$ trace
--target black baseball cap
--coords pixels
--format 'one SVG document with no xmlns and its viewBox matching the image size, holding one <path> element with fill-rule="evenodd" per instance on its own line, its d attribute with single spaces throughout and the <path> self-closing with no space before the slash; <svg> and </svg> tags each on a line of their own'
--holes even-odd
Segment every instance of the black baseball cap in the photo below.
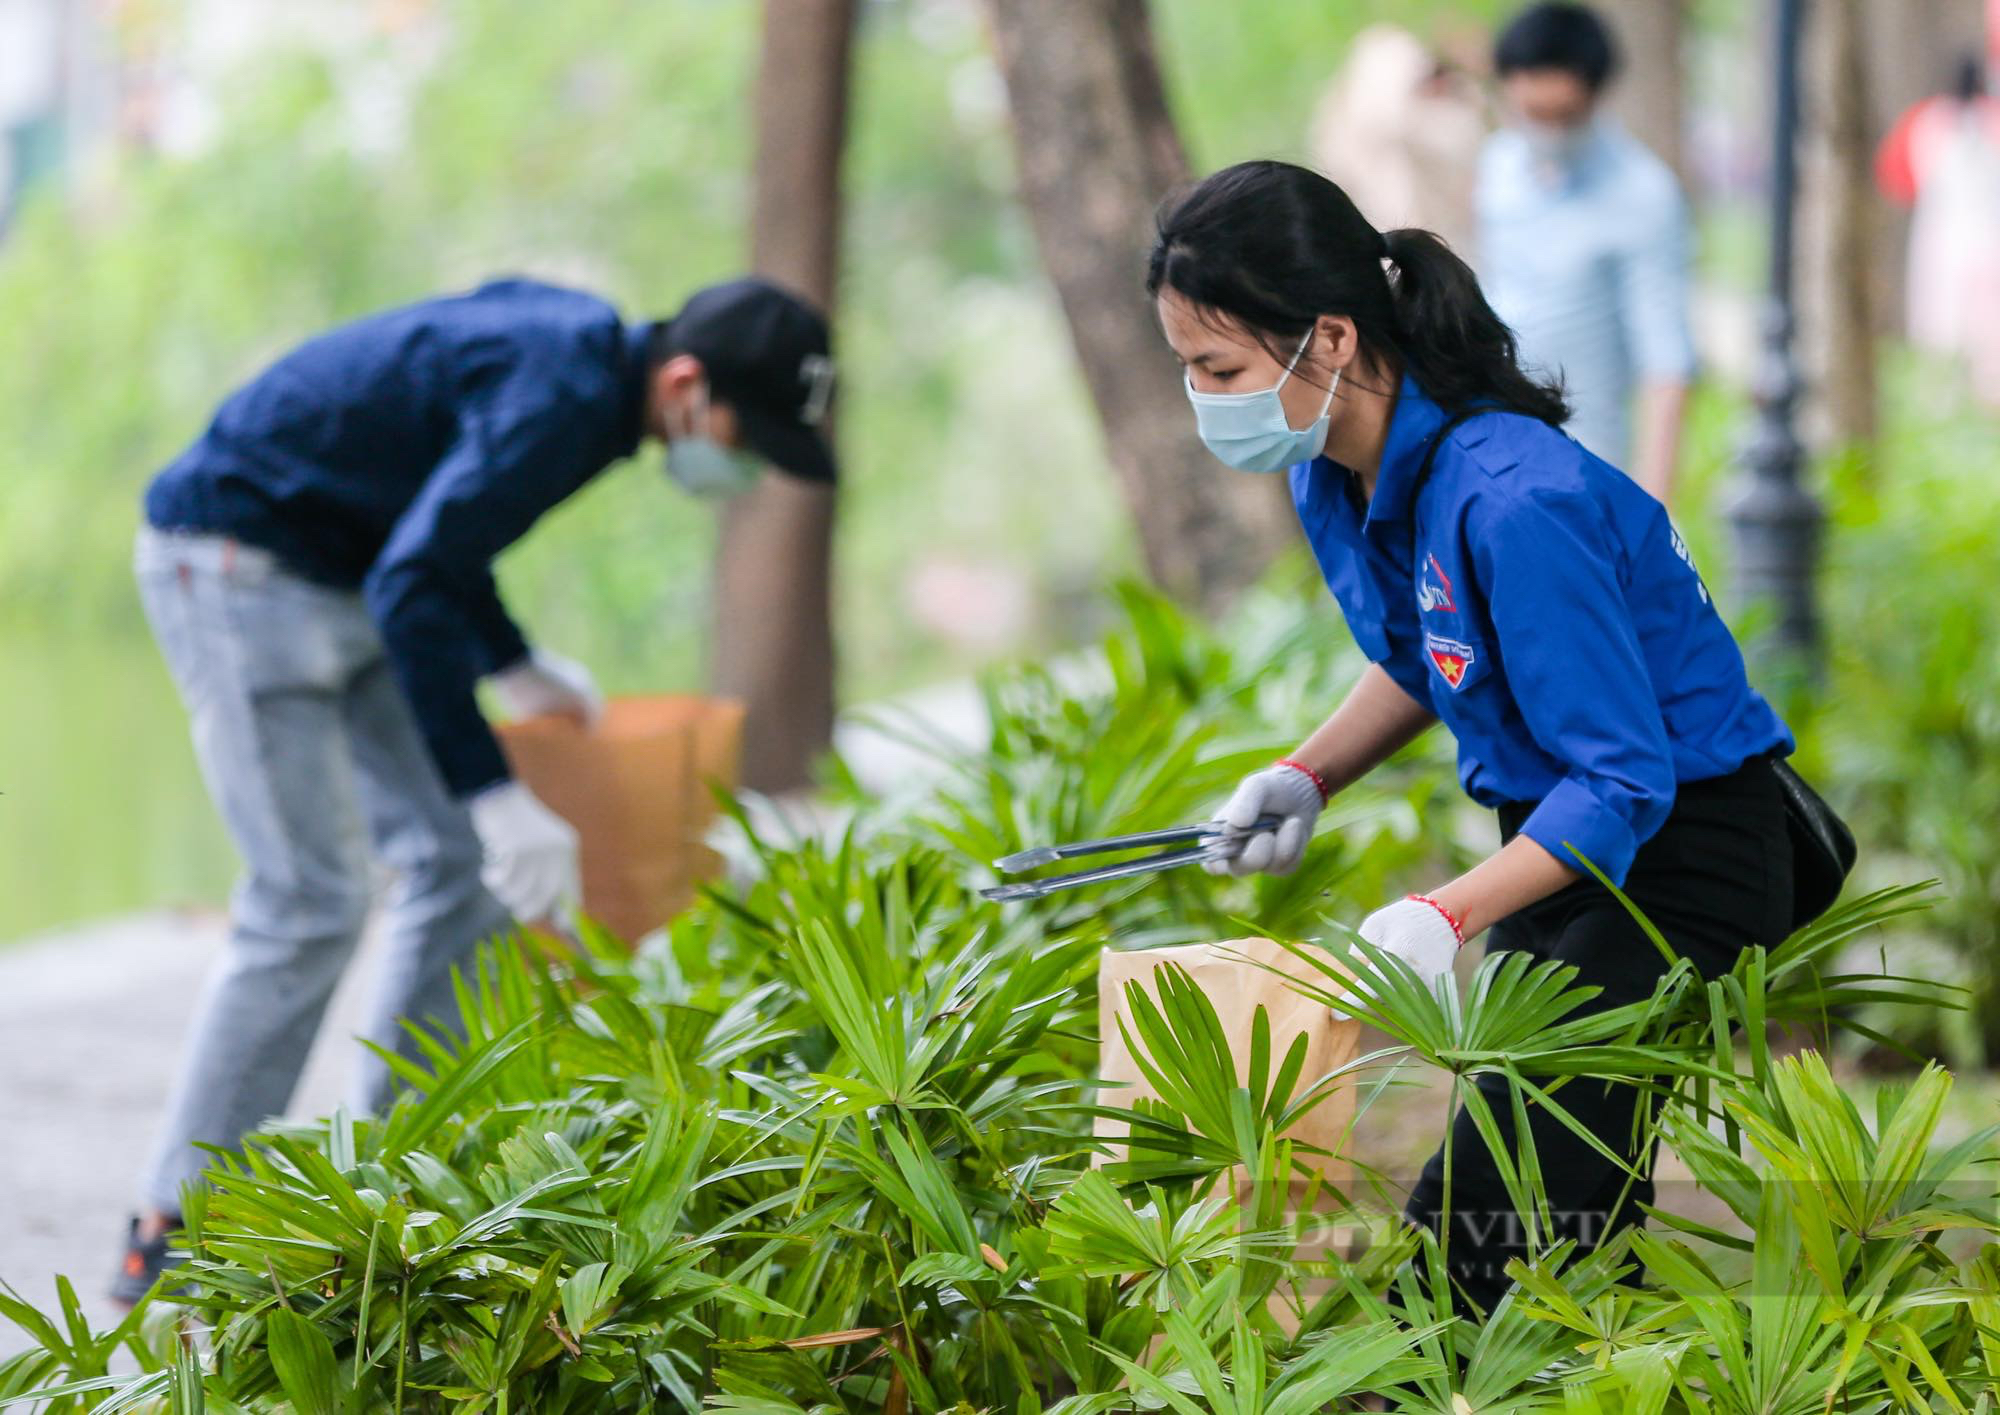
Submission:
<svg viewBox="0 0 2000 1415">
<path fill-rule="evenodd" d="M 669 356 L 685 352 L 701 360 L 714 396 L 730 405 L 737 416 L 744 444 L 782 471 L 805 480 L 832 483 L 837 469 L 825 430 L 835 383 L 828 326 L 821 312 L 796 295 L 760 278 L 746 277 L 703 288 L 662 328 L 659 344 Z"/>
</svg>

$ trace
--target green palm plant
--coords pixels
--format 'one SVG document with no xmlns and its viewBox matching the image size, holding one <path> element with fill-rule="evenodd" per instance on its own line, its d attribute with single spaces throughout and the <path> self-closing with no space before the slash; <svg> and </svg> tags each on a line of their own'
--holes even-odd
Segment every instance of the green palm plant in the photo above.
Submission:
<svg viewBox="0 0 2000 1415">
<path fill-rule="evenodd" d="M 0 1363 L 0 1407 L 34 1400 L 50 1415 L 92 1410 L 113 1412 L 142 1408 L 167 1396 L 200 1407 L 201 1382 L 179 1368 L 171 1338 L 163 1339 L 158 1311 L 138 1306 L 109 1331 L 94 1331 L 70 1279 L 56 1279 L 58 1310 L 54 1316 L 44 1313 L 0 1282 L 0 1314 L 35 1344 Z M 111 1368 L 122 1361 L 136 1364 L 138 1374 L 113 1374 Z"/>
<path fill-rule="evenodd" d="M 1997 1229 L 1990 1183 L 1967 1182 L 1968 1169 L 1987 1154 L 2000 1127 L 1986 1127 L 1943 1149 L 1933 1143 L 1949 1086 L 1949 1074 L 1929 1066 L 1907 1086 L 1882 1091 L 1872 1129 L 1817 1055 L 1806 1054 L 1777 1061 L 1762 1085 L 1742 1087 L 1728 1102 L 1763 1165 L 1755 1168 L 1686 1115 L 1675 1116 L 1671 1129 L 1677 1147 L 1724 1180 L 1715 1187 L 1756 1235 L 1749 1251 L 1770 1264 L 1753 1270 L 1752 1312 L 1771 1299 L 1766 1283 L 1782 1272 L 1791 1303 L 1814 1307 L 1814 1326 L 1839 1337 L 1838 1358 L 1823 1389 L 1846 1389 L 1870 1374 L 1898 1394 L 1927 1385 L 1949 1386 L 1943 1364 L 1974 1357 L 1976 1312 L 1965 1277 L 1939 1258 L 1949 1234 L 1993 1234 Z M 1672 1260 L 1684 1267 L 1690 1257 L 1677 1252 Z"/>
<path fill-rule="evenodd" d="M 1190 878 L 1006 908 L 980 900 L 966 863 L 1030 842 L 1194 816 L 1275 743 L 1243 740 L 1241 722 L 1295 725 L 1351 665 L 1304 616 L 1261 605 L 1228 641 L 1135 594 L 1126 627 L 1077 680 L 1032 672 L 989 684 L 994 734 L 934 798 L 901 813 L 872 802 L 834 839 L 769 839 L 741 821 L 756 869 L 747 884 L 718 887 L 638 955 L 595 933 L 562 957 L 502 939 L 460 983 L 461 1029 L 390 1062 L 406 1090 L 384 1114 L 269 1128 L 187 1201 L 188 1293 L 154 1300 L 112 1331 L 92 1332 L 67 1288 L 52 1318 L 8 1291 L 0 1308 L 33 1346 L 0 1364 L 0 1406 L 80 1410 L 516 1412 L 711 1408 L 763 1412 L 1300 1412 L 1343 1408 L 1372 1391 L 1409 1410 L 1718 1412 L 1887 1408 L 1896 1402 L 1969 1410 L 2000 1391 L 2000 1244 L 1966 1175 L 1992 1156 L 1992 1131 L 1940 1144 L 1946 1076 L 1928 1070 L 1866 1111 L 1817 1060 L 1776 1058 L 1764 1040 L 1771 1021 L 1840 1026 L 1859 1006 L 1957 1004 L 1951 990 L 1841 963 L 1861 935 L 1920 906 L 1917 890 L 1869 895 L 1712 981 L 1673 958 L 1649 999 L 1593 1014 L 1572 970 L 1501 956 L 1434 990 L 1367 943 L 1340 933 L 1299 953 L 1320 968 L 1306 995 L 1343 1003 L 1386 1031 L 1392 1045 L 1323 1077 L 1257 1026 L 1240 1070 L 1209 1001 L 1176 969 L 1129 995 L 1127 1043 L 1159 1099 L 1121 1106 L 1095 1089 L 1095 960 L 1104 946 L 1242 935 L 1308 938 L 1369 904 L 1426 849 L 1406 822 L 1450 785 L 1413 753 L 1369 820 L 1322 841 L 1297 882 L 1255 886 Z M 1327 1157 L 1285 1137 L 1340 1085 L 1381 1104 L 1401 1067 L 1441 1067 L 1541 1238 L 1512 1295 L 1477 1324 L 1453 1311 L 1444 1248 L 1325 1185 Z M 1661 1137 L 1731 1214 L 1731 1227 L 1671 1212 L 1585 1256 L 1548 1241 L 1542 1173 L 1525 1117 L 1537 1108 L 1569 1125 L 1564 1088 L 1593 1077 L 1630 1087 L 1638 1138 Z M 1307 1246 L 1309 1225 L 1367 1228 L 1373 1241 L 1354 1258 Z M 1123 781 L 1125 748 L 1169 768 Z M 1090 1130 L 1108 1116 L 1124 1131 L 1115 1155 Z"/>
<path fill-rule="evenodd" d="M 1117 591 L 1127 622 L 1094 654 L 1060 668 L 1028 667 L 989 677 L 981 684 L 990 732 L 978 753 L 893 719 L 881 725 L 935 758 L 948 785 L 932 799 L 915 805 L 910 824 L 966 861 L 988 861 L 1035 844 L 1106 836 L 1208 818 L 1242 776 L 1297 744 L 1362 663 L 1351 645 L 1330 640 L 1296 593 L 1260 597 L 1228 636 L 1200 623 L 1151 590 L 1127 583 Z M 1304 866 L 1291 877 L 1222 882 L 1188 870 L 1010 910 L 1046 933 L 1102 926 L 1126 947 L 1159 946 L 1223 937 L 1246 915 L 1274 936 L 1295 937 L 1318 930 L 1330 899 L 1362 903 L 1386 896 L 1390 879 L 1456 853 L 1417 822 L 1438 809 L 1450 790 L 1437 743 L 1424 743 L 1346 795 Z"/>
<path fill-rule="evenodd" d="M 1430 1363 L 1416 1352 L 1428 1331 L 1388 1319 L 1353 1327 L 1311 1343 L 1290 1360 L 1276 1363 L 1264 1337 L 1240 1315 L 1219 1336 L 1208 1333 L 1184 1312 L 1172 1312 L 1165 1318 L 1166 1353 L 1174 1364 L 1167 1375 L 1123 1356 L 1113 1357 L 1134 1391 L 1178 1415 L 1306 1415 L 1326 1409 L 1342 1397 L 1391 1387 L 1420 1375 Z M 1078 1403 L 1075 1410 L 1125 1408 L 1121 1405 Z"/>
</svg>

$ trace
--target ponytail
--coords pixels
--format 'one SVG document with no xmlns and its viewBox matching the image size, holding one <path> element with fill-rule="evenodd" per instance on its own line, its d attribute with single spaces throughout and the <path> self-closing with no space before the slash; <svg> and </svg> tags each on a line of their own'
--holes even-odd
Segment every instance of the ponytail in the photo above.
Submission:
<svg viewBox="0 0 2000 1415">
<path fill-rule="evenodd" d="M 1488 403 L 1559 425 L 1570 412 L 1558 383 L 1534 379 L 1520 368 L 1515 337 L 1487 303 L 1470 268 L 1436 235 L 1414 227 L 1378 233 L 1337 185 L 1316 173 L 1285 162 L 1256 161 L 1225 168 L 1162 204 L 1146 279 L 1150 296 L 1170 287 L 1195 306 L 1219 312 L 1270 345 L 1295 344 L 1322 314 L 1351 317 L 1365 349 L 1399 360 L 1428 395 L 1450 414 Z"/>
<path fill-rule="evenodd" d="M 1559 383 L 1534 379 L 1520 368 L 1516 337 L 1489 306 L 1471 269 L 1436 234 L 1416 227 L 1384 232 L 1383 249 L 1392 269 L 1390 277 L 1396 348 L 1425 392 L 1443 407 L 1456 411 L 1488 400 L 1557 426 L 1566 421 L 1571 412 Z"/>
</svg>

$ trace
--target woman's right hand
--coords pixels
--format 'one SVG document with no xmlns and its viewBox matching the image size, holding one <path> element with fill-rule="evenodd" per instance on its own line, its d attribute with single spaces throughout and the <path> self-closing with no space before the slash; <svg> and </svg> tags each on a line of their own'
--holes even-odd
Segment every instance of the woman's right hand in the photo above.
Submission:
<svg viewBox="0 0 2000 1415">
<path fill-rule="evenodd" d="M 1318 776 L 1300 763 L 1287 758 L 1246 778 L 1215 818 L 1225 829 L 1202 867 L 1212 875 L 1288 874 L 1297 869 L 1327 799 Z M 1261 830 L 1252 829 L 1264 817 L 1277 817 L 1278 825 Z"/>
</svg>

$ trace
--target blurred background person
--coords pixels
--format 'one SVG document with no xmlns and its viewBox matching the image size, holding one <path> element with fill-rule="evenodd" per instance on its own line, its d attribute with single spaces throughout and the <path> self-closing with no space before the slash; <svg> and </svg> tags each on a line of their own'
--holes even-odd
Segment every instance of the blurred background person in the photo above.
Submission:
<svg viewBox="0 0 2000 1415">
<path fill-rule="evenodd" d="M 1907 249 L 1906 316 L 1908 337 L 1916 347 L 1963 359 L 1976 397 L 1989 406 L 2000 406 L 2000 100 L 1990 94 L 1982 60 L 1974 53 L 1962 58 L 1951 92 L 1921 99 L 1903 112 L 1877 149 L 1875 168 L 1877 183 L 1888 198 L 1913 210 Z"/>
<path fill-rule="evenodd" d="M 1342 187 L 1377 229 L 1421 227 L 1442 236 L 1463 258 L 1471 259 L 1475 235 L 1472 195 L 1481 144 L 1488 126 L 1479 94 L 1465 72 L 1406 29 L 1388 23 L 1369 25 L 1356 36 L 1341 67 L 1326 87 L 1312 119 L 1308 144 L 1313 164 Z"/>
<path fill-rule="evenodd" d="M 1619 64 L 1613 36 L 1601 16 L 1584 4 L 1544 3 L 1521 11 L 1497 36 L 1493 57 L 1508 120 L 1480 154 L 1476 194 L 1480 274 L 1494 307 L 1516 332 L 1525 364 L 1562 378 L 1575 410 L 1567 429 L 1586 447 L 1631 474 L 1661 501 L 1669 498 L 1681 447 L 1687 397 L 1696 362 L 1690 322 L 1690 221 L 1682 193 L 1670 169 L 1603 110 L 1602 100 Z"/>
</svg>

